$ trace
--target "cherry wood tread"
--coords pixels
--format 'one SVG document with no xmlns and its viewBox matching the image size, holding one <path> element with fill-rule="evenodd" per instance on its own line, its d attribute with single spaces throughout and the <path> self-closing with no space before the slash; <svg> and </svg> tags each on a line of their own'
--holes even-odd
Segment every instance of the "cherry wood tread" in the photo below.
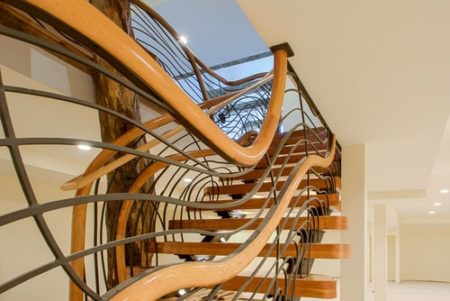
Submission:
<svg viewBox="0 0 450 301">
<path fill-rule="evenodd" d="M 306 147 L 304 143 L 300 143 L 299 145 L 284 145 L 280 150 L 278 154 L 279 155 L 284 155 L 288 154 L 292 152 L 292 154 L 299 153 L 305 153 L 307 149 L 310 154 L 320 152 L 323 154 L 325 153 L 327 149 L 327 145 L 320 142 L 311 142 L 313 141 L 309 142 L 308 143 Z M 274 145 L 269 147 L 268 153 L 270 156 L 274 155 L 279 146 L 280 145 Z"/>
<path fill-rule="evenodd" d="M 202 255 L 225 256 L 230 254 L 242 245 L 239 243 L 203 242 L 157 242 L 156 245 L 152 243 L 150 246 L 150 252 L 156 252 L 166 254 L 189 255 Z M 304 258 L 319 259 L 345 259 L 350 257 L 350 245 L 346 244 L 331 244 L 313 243 L 309 245 Z M 277 256 L 277 247 L 271 244 L 267 244 L 261 251 L 258 256 L 262 257 L 266 256 L 275 257 Z M 296 245 L 290 244 L 280 256 L 283 257 L 295 257 L 298 255 Z M 280 244 L 280 251 L 285 249 L 285 244 Z M 269 255 L 266 254 L 272 248 Z"/>
<path fill-rule="evenodd" d="M 260 169 L 255 169 L 247 173 L 237 177 L 233 177 L 233 179 L 244 180 L 253 180 L 261 178 L 266 169 L 264 168 L 258 168 Z M 292 166 L 287 166 L 283 168 L 283 169 L 279 167 L 277 168 L 272 168 L 272 172 L 274 176 L 275 177 L 279 175 L 282 176 L 289 176 L 292 171 L 294 167 Z M 318 168 L 312 168 L 312 171 L 313 170 L 320 174 L 330 174 L 330 169 Z"/>
<path fill-rule="evenodd" d="M 216 194 L 226 194 L 230 195 L 235 194 L 245 194 L 251 191 L 254 187 L 256 183 L 251 183 L 247 184 L 239 184 L 223 186 L 216 187 L 214 186 L 210 186 L 205 188 L 205 193 Z M 325 189 L 333 187 L 337 189 L 341 189 L 341 181 L 340 177 L 329 177 L 322 179 L 316 178 L 308 180 L 305 179 L 300 182 L 298 189 L 302 189 L 308 185 L 313 186 L 319 189 Z M 267 182 L 262 184 L 258 191 L 261 192 L 267 192 L 271 190 L 272 186 L 272 182 Z M 279 181 L 276 185 L 277 192 L 281 189 L 286 182 L 284 181 Z"/>
<path fill-rule="evenodd" d="M 202 209 L 190 207 L 187 208 L 188 211 L 229 211 L 233 210 L 256 209 L 260 209 L 263 205 L 267 198 L 253 198 L 242 204 L 231 207 L 224 209 Z M 329 194 L 311 195 L 310 198 L 314 199 L 318 199 L 324 202 L 328 202 L 329 206 L 336 210 L 340 210 L 340 205 L 339 194 L 335 193 L 333 194 Z M 295 206 L 300 208 L 308 198 L 307 196 L 301 196 L 297 202 L 297 197 L 292 198 L 289 207 Z M 226 204 L 234 200 L 218 200 L 216 201 L 208 201 L 202 202 L 202 204 L 215 205 L 219 205 Z M 273 197 L 268 201 L 267 208 L 269 208 L 275 203 Z M 319 206 L 318 201 L 311 201 L 309 205 L 315 206 Z"/>
<path fill-rule="evenodd" d="M 297 278 L 288 280 L 288 296 L 293 290 L 295 297 L 305 297 L 327 299 L 336 298 L 336 279 L 314 276 L 310 276 L 306 278 Z M 255 276 L 244 289 L 244 292 L 249 292 L 266 293 L 271 286 L 272 278 L 266 278 Z M 222 290 L 237 291 L 250 279 L 246 276 L 236 276 L 223 284 Z M 283 293 L 285 287 L 285 279 L 280 277 L 276 283 Z"/>
<path fill-rule="evenodd" d="M 315 129 L 310 129 L 306 130 L 306 139 L 307 139 L 312 142 L 319 142 L 317 139 L 316 135 L 322 140 L 323 140 L 327 138 L 327 133 L 325 128 L 319 128 Z M 292 132 L 285 144 L 285 145 L 298 143 L 299 139 L 303 139 L 305 136 L 305 132 L 302 130 L 299 130 Z M 286 133 L 281 133 L 283 134 L 277 134 L 274 138 L 272 142 L 272 145 L 278 145 L 286 135 Z"/>
<path fill-rule="evenodd" d="M 277 157 L 273 163 L 273 165 L 274 165 L 295 164 L 299 162 L 304 158 L 306 157 L 306 154 L 302 153 L 298 154 L 299 153 L 296 153 L 289 156 L 289 157 L 285 155 L 277 156 Z M 264 157 L 256 166 L 256 168 L 263 168 L 268 166 L 268 162 Z M 325 152 L 321 152 L 321 156 L 325 156 Z"/>
<path fill-rule="evenodd" d="M 253 219 L 247 218 L 230 218 L 226 219 L 214 219 L 192 220 L 175 220 L 169 221 L 169 229 L 200 229 L 216 231 L 221 230 L 233 230 L 242 226 L 251 221 Z M 347 230 L 347 217 L 341 216 L 319 216 L 320 230 Z M 295 218 L 283 218 L 280 224 L 284 224 L 284 229 L 290 229 L 295 221 Z M 254 222 L 245 229 L 248 230 L 255 230 L 264 218 L 258 218 L 254 220 Z M 300 217 L 297 222 L 298 227 L 299 226 L 308 220 L 308 217 Z M 315 220 L 311 218 L 311 223 Z"/>
</svg>

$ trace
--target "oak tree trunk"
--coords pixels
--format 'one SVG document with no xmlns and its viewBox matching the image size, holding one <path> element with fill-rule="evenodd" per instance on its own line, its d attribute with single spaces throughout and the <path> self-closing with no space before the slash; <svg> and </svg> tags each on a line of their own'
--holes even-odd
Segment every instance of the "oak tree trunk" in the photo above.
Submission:
<svg viewBox="0 0 450 301">
<path fill-rule="evenodd" d="M 138 95 L 100 73 L 95 73 L 94 78 L 96 85 L 96 103 L 120 113 L 134 120 L 140 121 Z M 92 0 L 91 3 L 95 6 L 128 34 L 131 34 L 130 4 L 128 0 Z M 133 181 L 145 165 L 144 160 L 130 162 L 118 169 L 108 177 L 109 193 L 122 192 L 127 192 Z M 151 231 L 151 224 L 150 217 L 153 211 L 151 205 L 146 202 L 135 202 L 129 217 L 127 227 L 127 236 L 132 236 Z M 100 113 L 100 119 L 102 140 L 110 143 L 132 128 L 130 124 L 118 118 L 105 113 Z M 148 254 L 144 247 L 144 243 L 126 245 L 127 265 L 149 266 Z M 106 208 L 106 224 L 108 240 L 115 240 L 116 230 L 116 223 L 122 202 L 109 202 Z M 110 287 L 118 284 L 114 250 L 109 250 L 108 255 L 108 283 Z M 114 68 L 102 59 L 96 56 L 95 60 L 100 66 L 117 73 Z M 137 142 L 134 146 L 138 146 L 141 142 Z"/>
</svg>

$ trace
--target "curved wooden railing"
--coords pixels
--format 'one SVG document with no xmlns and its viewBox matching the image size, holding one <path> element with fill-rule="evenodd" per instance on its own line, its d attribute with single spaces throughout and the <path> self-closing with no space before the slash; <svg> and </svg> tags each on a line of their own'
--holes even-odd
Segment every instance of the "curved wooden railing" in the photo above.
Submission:
<svg viewBox="0 0 450 301">
<path fill-rule="evenodd" d="M 276 131 L 281 114 L 287 69 L 287 54 L 285 50 L 279 48 L 274 54 L 274 72 L 273 89 L 266 119 L 263 124 L 259 135 L 251 146 L 245 147 L 238 145 L 226 136 L 203 111 L 199 109 L 173 81 L 149 53 L 148 53 L 111 21 L 84 0 L 69 1 L 61 0 L 30 0 L 22 2 L 19 6 L 30 6 L 28 10 L 38 10 L 48 18 L 48 22 L 60 22 L 93 43 L 103 52 L 114 59 L 111 63 L 124 69 L 153 90 L 169 105 L 178 121 L 190 129 L 212 149 L 222 156 L 239 165 L 250 166 L 261 160 L 267 150 Z M 18 6 L 20 1 L 10 3 Z M 94 32 L 92 28 L 98 28 Z"/>
<path fill-rule="evenodd" d="M 179 45 L 186 55 L 189 60 L 191 64 L 200 86 L 201 86 L 203 95 L 207 95 L 205 88 L 205 84 L 201 74 L 201 69 L 215 79 L 227 86 L 238 86 L 257 79 L 262 77 L 267 73 L 259 73 L 248 76 L 241 79 L 232 81 L 228 80 L 210 68 L 200 59 L 184 44 L 180 43 Z M 132 0 L 131 3 L 147 14 L 159 24 L 176 40 L 180 40 L 180 36 L 176 30 L 159 14 L 156 11 L 140 0 Z"/>
<path fill-rule="evenodd" d="M 6 93 L 43 97 L 93 109 L 128 122 L 133 128 L 112 143 L 88 141 L 92 146 L 99 148 L 100 152 L 83 173 L 62 185 L 62 190 L 76 190 L 76 196 L 43 204 L 33 198 L 33 188 L 29 184 L 18 146 L 30 144 L 75 145 L 81 140 L 68 138 L 15 138 L 9 108 L 2 103 L 0 113 L 6 134 L 0 145 L 10 147 L 17 174 L 29 203 L 29 207 L 0 216 L 0 227 L 32 216 L 55 257 L 55 261 L 0 284 L 0 294 L 56 267 L 63 267 L 70 279 L 70 301 L 81 301 L 86 298 L 97 300 L 156 300 L 179 289 L 207 287 L 212 297 L 222 284 L 242 271 L 262 251 L 272 235 L 279 242 L 283 215 L 292 216 L 293 221 L 285 244 L 296 245 L 297 258 L 285 257 L 279 249 L 276 253 L 277 275 L 287 270 L 295 277 L 307 274 L 303 267 L 309 244 L 318 241 L 317 232 L 321 230 L 320 215 L 327 215 L 330 207 L 327 192 L 334 192 L 334 176 L 339 175 L 339 156 L 335 138 L 323 122 L 309 115 L 301 84 L 297 89 L 285 91 L 287 72 L 287 50 L 274 49 L 274 68 L 272 72 L 257 74 L 235 81 L 228 81 L 209 68 L 184 45 L 180 45 L 191 64 L 203 95 L 202 102 L 196 103 L 166 70 L 155 55 L 121 30 L 84 0 L 36 0 L 20 1 L 6 0 L 13 6 L 24 11 L 100 56 L 120 71 L 123 78 L 110 73 L 94 63 L 85 60 L 61 47 L 22 33 L 1 27 L 0 33 L 38 46 L 92 68 L 129 90 L 148 99 L 163 110 L 160 116 L 142 124 L 110 109 L 81 100 L 53 93 L 6 85 L 0 80 L 0 101 L 6 101 Z M 246 229 L 256 229 L 255 233 L 242 246 L 222 260 L 176 264 L 161 269 L 158 262 L 159 254 L 154 244 L 160 241 L 183 242 L 188 235 L 224 240 Z M 219 232 L 206 229 L 171 229 L 170 221 L 203 220 L 202 210 L 230 213 L 233 206 L 249 203 L 268 182 L 272 186 L 254 217 L 234 230 Z M 61 251 L 45 221 L 44 213 L 73 206 L 71 253 L 65 256 Z M 102 192 L 98 184 L 107 177 L 111 186 L 114 173 L 122 166 L 130 163 L 143 166 L 121 193 L 110 193 L 109 186 Z M 250 178 L 254 186 L 250 192 L 234 195 L 232 201 L 220 202 L 219 190 L 255 172 L 260 174 L 258 179 Z M 140 212 L 134 213 L 142 223 L 150 221 L 152 231 L 146 233 L 128 229 L 133 207 L 137 202 L 147 202 L 152 208 L 150 216 Z M 105 278 L 101 289 L 100 276 L 95 275 L 95 289 L 88 281 L 86 264 L 88 256 L 93 256 L 96 273 L 117 273 L 117 283 L 111 284 Z M 217 98 L 208 96 L 208 84 L 203 81 L 204 73 L 233 88 Z M 122 202 L 114 229 L 104 229 L 104 207 L 114 202 Z M 176 39 L 178 34 L 164 19 L 139 0 L 131 0 L 133 4 L 159 23 Z M 297 92 L 300 107 L 282 117 L 282 107 L 285 94 Z M 106 231 L 115 237 L 105 242 L 96 238 L 93 247 L 86 247 L 88 231 L 100 236 Z M 147 264 L 135 263 L 132 248 L 138 248 L 150 256 Z M 287 117 L 298 114 L 292 129 L 280 136 L 279 130 Z M 94 207 L 94 230 L 87 228 L 87 209 L 92 203 Z M 104 261 L 104 252 L 114 263 L 115 272 L 108 271 L 104 262 L 99 264 L 99 257 Z M 313 178 L 323 180 L 325 188 L 315 187 Z M 184 175 L 191 175 L 190 184 L 182 184 Z M 257 127 L 246 128 L 250 116 Z M 135 267 L 149 269 L 135 276 Z M 268 288 L 266 295 L 281 294 Z M 257 106 L 245 98 L 258 99 Z M 99 204 L 103 206 L 102 213 L 97 213 Z M 275 174 L 275 165 L 281 166 Z M 293 213 L 294 207 L 299 208 L 297 213 Z M 245 289 L 241 288 L 235 298 Z M 279 139 L 274 146 L 273 139 Z"/>
<path fill-rule="evenodd" d="M 139 156 L 131 154 L 126 154 L 112 161 L 116 151 L 105 149 L 95 158 L 83 174 L 64 184 L 61 188 L 64 190 L 72 190 L 77 189 L 76 195 L 79 196 L 89 195 L 93 185 L 97 180 Z M 85 249 L 86 217 L 86 205 L 74 206 L 72 221 L 72 243 L 71 252 L 75 253 Z M 209 115 L 214 113 L 240 96 L 250 92 L 266 82 L 264 78 L 262 81 L 246 88 L 241 91 L 209 100 L 199 105 L 202 109 L 206 110 Z M 158 162 L 146 168 L 141 175 L 133 184 L 130 189 L 129 193 L 137 193 L 140 189 L 151 176 L 160 169 L 166 167 L 168 163 Z M 134 128 L 114 141 L 114 145 L 125 146 L 133 141 L 142 137 L 146 133 L 138 128 Z M 126 223 L 129 213 L 131 201 L 125 201 L 118 220 L 117 240 L 124 238 Z M 143 125 L 148 130 L 154 130 L 166 125 L 175 120 L 168 114 L 149 121 Z M 117 256 L 121 257 L 119 269 L 119 280 L 123 282 L 126 278 L 126 270 L 124 264 L 124 252 L 123 247 L 118 247 Z M 159 145 L 161 141 L 157 139 L 153 139 L 136 149 L 142 152 L 149 151 L 153 148 Z M 184 130 L 182 126 L 177 127 L 164 133 L 159 137 L 165 140 L 170 138 Z M 80 277 L 85 273 L 83 260 L 79 260 L 72 264 L 74 269 Z M 75 283 L 71 282 L 71 295 L 76 299 L 82 298 L 82 292 Z M 193 157 L 203 157 L 217 155 L 213 150 L 200 150 L 195 153 Z M 241 145 L 245 145 L 248 139 L 249 134 L 245 134 L 241 139 L 235 142 Z M 186 160 L 186 156 L 182 155 L 174 155 L 172 159 L 182 160 Z M 148 172 L 153 170 L 157 166 L 153 173 L 149 175 Z M 255 136 L 254 132 L 249 135 Z"/>
<path fill-rule="evenodd" d="M 280 202 L 275 211 L 271 214 L 270 218 L 264 226 L 257 229 L 258 235 L 247 245 L 239 250 L 239 253 L 232 255 L 225 259 L 217 262 L 200 262 L 181 264 L 168 267 L 160 270 L 149 275 L 134 283 L 114 296 L 111 300 L 132 301 L 140 301 L 155 300 L 169 293 L 182 288 L 191 287 L 210 287 L 224 282 L 232 278 L 244 269 L 261 251 L 280 222 L 285 211 L 288 207 L 289 203 L 302 179 L 307 173 L 310 168 L 315 167 L 327 168 L 333 162 L 336 148 L 336 140 L 334 136 L 332 145 L 326 158 L 319 157 L 314 155 L 307 158 L 303 163 L 289 179 L 289 185 L 285 188 L 280 196 Z"/>
</svg>

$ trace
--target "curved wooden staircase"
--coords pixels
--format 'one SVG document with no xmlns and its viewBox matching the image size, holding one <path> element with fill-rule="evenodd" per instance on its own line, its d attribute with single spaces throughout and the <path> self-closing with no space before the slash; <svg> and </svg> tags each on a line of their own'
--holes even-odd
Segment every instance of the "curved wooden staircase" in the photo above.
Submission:
<svg viewBox="0 0 450 301">
<path fill-rule="evenodd" d="M 314 261 L 325 259 L 341 260 L 350 257 L 350 245 L 321 241 L 328 231 L 346 231 L 348 224 L 346 217 L 340 215 L 340 147 L 292 68 L 288 68 L 287 58 L 292 51 L 285 44 L 272 47 L 274 63 L 273 71 L 249 76 L 236 81 L 229 81 L 210 69 L 183 44 L 179 42 L 179 35 L 165 20 L 140 0 L 131 0 L 129 7 L 135 18 L 131 25 L 134 34 L 128 35 L 84 0 L 9 0 L 0 2 L 42 31 L 64 41 L 56 43 L 10 28 L 0 27 L 0 34 L 34 45 L 105 76 L 125 94 L 130 93 L 144 104 L 150 104 L 157 116 L 142 123 L 113 108 L 55 93 L 5 85 L 0 79 L 0 115 L 6 138 L 0 141 L 9 151 L 29 206 L 0 216 L 0 227 L 32 217 L 55 260 L 0 284 L 0 294 L 60 266 L 70 282 L 69 301 L 98 300 L 128 301 L 169 300 L 298 300 L 302 297 L 330 299 L 336 297 L 336 279 L 311 274 Z M 45 98 L 91 109 L 124 122 L 126 129 L 112 141 L 85 141 L 80 137 L 40 138 L 17 138 L 6 101 L 8 93 Z M 61 189 L 76 191 L 74 197 L 43 204 L 35 199 L 18 146 L 38 144 L 77 146 L 81 141 L 98 148 L 99 152 L 82 174 L 63 184 Z M 71 251 L 64 255 L 47 225 L 44 214 L 66 208 L 72 208 Z M 299 107 L 282 115 L 283 101 L 287 93 L 293 92 L 298 96 Z M 297 88 L 286 90 L 286 81 Z M 101 188 L 102 179 L 109 184 Z M 287 132 L 279 132 L 287 124 Z M 287 122 L 289 115 L 294 121 Z"/>
<path fill-rule="evenodd" d="M 246 273 L 238 275 L 224 283 L 221 294 L 226 295 L 226 291 L 239 291 L 249 293 L 265 293 L 269 290 L 279 289 L 283 296 L 285 287 L 294 288 L 292 294 L 297 298 L 302 297 L 319 298 L 323 299 L 336 298 L 336 280 L 325 276 L 309 275 L 314 259 L 345 259 L 350 257 L 350 248 L 349 244 L 316 242 L 310 244 L 303 257 L 304 262 L 308 262 L 308 276 L 288 280 L 288 284 L 284 279 L 257 276 L 249 277 Z M 228 230 L 234 230 L 249 224 L 245 229 L 250 233 L 258 227 L 264 217 L 253 219 L 244 216 L 255 214 L 265 200 L 263 196 L 269 192 L 272 187 L 272 183 L 266 182 L 261 185 L 257 191 L 261 197 L 251 199 L 240 205 L 230 207 L 226 210 L 216 211 L 216 219 L 212 213 L 202 219 L 178 219 L 169 221 L 169 229 L 198 229 L 218 232 Z M 347 218 L 339 215 L 340 203 L 339 193 L 341 185 L 340 176 L 329 177 L 330 170 L 326 169 L 320 173 L 316 172 L 310 179 L 304 179 L 297 188 L 299 193 L 304 192 L 304 188 L 310 185 L 322 192 L 313 196 L 323 202 L 327 202 L 330 209 L 323 212 L 318 216 L 319 227 L 316 231 L 320 232 L 333 231 L 345 231 L 347 227 Z M 226 256 L 231 254 L 239 248 L 242 243 L 234 242 L 205 241 L 191 242 L 187 241 L 179 242 L 157 242 L 151 246 L 151 251 L 160 254 L 171 254 L 192 260 L 200 260 L 214 256 Z M 236 182 L 230 185 L 220 186 L 209 186 L 204 188 L 205 193 L 218 196 L 218 200 L 203 202 L 209 204 L 225 204 L 238 200 L 251 191 L 259 180 L 257 176 L 263 174 L 267 165 L 262 160 L 254 171 L 239 177 L 235 178 Z M 291 136 L 281 150 L 274 163 L 270 168 L 275 176 L 279 175 L 282 163 L 284 168 L 282 175 L 289 175 L 289 171 L 293 168 L 285 165 L 292 165 L 303 159 L 306 155 L 303 149 L 291 153 L 286 162 L 283 154 L 288 154 L 295 144 L 304 137 L 304 131 L 296 131 Z M 294 258 L 299 254 L 297 245 L 277 243 L 276 249 L 273 244 L 266 244 L 257 257 L 290 257 Z M 280 223 L 280 231 L 286 231 L 315 217 L 285 217 Z M 299 200 L 296 196 L 290 203 L 295 209 L 300 207 L 312 196 L 302 195 Z M 200 211 L 214 211 L 210 208 L 205 209 L 187 208 L 191 214 Z M 269 154 L 280 142 L 282 135 L 273 141 Z M 277 192 L 286 183 L 284 178 L 276 184 Z M 272 197 L 268 202 L 268 207 L 272 206 L 274 201 Z"/>
</svg>

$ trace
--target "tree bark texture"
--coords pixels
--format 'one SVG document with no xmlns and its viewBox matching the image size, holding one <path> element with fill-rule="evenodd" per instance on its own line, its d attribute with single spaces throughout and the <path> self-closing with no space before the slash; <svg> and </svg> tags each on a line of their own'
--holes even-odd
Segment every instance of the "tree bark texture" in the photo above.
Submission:
<svg viewBox="0 0 450 301">
<path fill-rule="evenodd" d="M 140 122 L 138 95 L 100 73 L 95 73 L 94 78 L 96 85 L 96 97 L 97 103 Z M 94 0 L 90 2 L 127 33 L 131 35 L 130 5 L 129 0 Z M 133 181 L 146 164 L 145 159 L 131 162 L 118 169 L 108 177 L 109 193 L 122 192 L 127 192 Z M 146 233 L 152 230 L 151 215 L 153 211 L 152 205 L 147 202 L 140 202 L 136 201 L 130 214 L 127 226 L 127 237 Z M 110 143 L 132 128 L 130 124 L 118 118 L 105 113 L 100 113 L 100 119 L 102 140 Z M 127 264 L 133 266 L 150 266 L 151 257 L 145 247 L 149 242 L 142 242 L 126 246 Z M 106 208 L 106 223 L 108 240 L 115 240 L 116 230 L 116 225 L 122 202 L 109 202 Z M 114 250 L 109 250 L 108 255 L 108 283 L 111 288 L 118 284 Z M 117 73 L 115 69 L 102 59 L 96 55 L 95 60 L 100 66 Z M 143 142 L 137 141 L 135 147 Z"/>
</svg>

